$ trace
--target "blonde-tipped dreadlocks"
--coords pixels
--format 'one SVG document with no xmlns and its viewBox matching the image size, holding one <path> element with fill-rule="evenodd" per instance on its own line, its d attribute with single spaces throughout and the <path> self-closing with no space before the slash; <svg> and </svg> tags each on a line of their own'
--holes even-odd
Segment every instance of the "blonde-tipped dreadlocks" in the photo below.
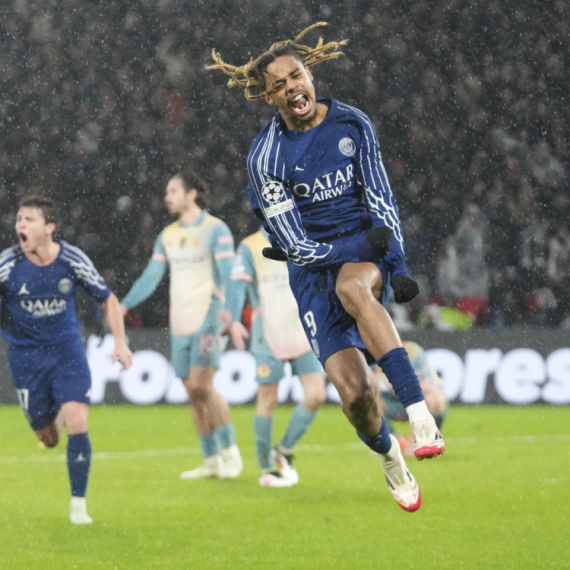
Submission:
<svg viewBox="0 0 570 570">
<path fill-rule="evenodd" d="M 230 76 L 228 83 L 229 87 L 239 86 L 245 90 L 245 97 L 249 100 L 259 99 L 269 92 L 265 91 L 258 94 L 252 94 L 251 89 L 260 86 L 265 87 L 263 74 L 269 64 L 282 55 L 294 55 L 300 59 L 305 67 L 313 66 L 326 60 L 344 55 L 338 48 L 347 44 L 349 40 L 343 40 L 324 44 L 322 37 L 318 41 L 317 45 L 313 48 L 298 43 L 307 33 L 317 27 L 326 26 L 326 22 L 318 22 L 305 29 L 293 40 L 280 41 L 273 44 L 269 50 L 256 59 L 251 59 L 247 64 L 240 66 L 235 66 L 225 63 L 218 52 L 212 50 L 212 58 L 216 63 L 207 67 L 207 69 L 219 69 L 225 74 Z"/>
</svg>

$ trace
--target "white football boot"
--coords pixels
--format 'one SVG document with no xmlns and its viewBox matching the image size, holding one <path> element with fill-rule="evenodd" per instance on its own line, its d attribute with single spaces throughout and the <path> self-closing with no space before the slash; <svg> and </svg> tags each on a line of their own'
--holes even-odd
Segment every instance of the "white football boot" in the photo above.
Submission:
<svg viewBox="0 0 570 570">
<path fill-rule="evenodd" d="M 221 450 L 221 455 L 223 462 L 226 478 L 237 478 L 241 473 L 243 469 L 243 462 L 237 445 L 233 445 L 229 447 Z"/>
<path fill-rule="evenodd" d="M 271 455 L 279 467 L 281 475 L 291 481 L 294 486 L 299 483 L 299 476 L 297 471 L 292 464 L 294 456 L 290 453 L 286 453 L 277 446 L 272 449 Z"/>
<path fill-rule="evenodd" d="M 70 521 L 74 524 L 80 525 L 87 524 L 92 524 L 93 522 L 92 518 L 88 514 L 86 508 L 86 501 L 84 497 L 72 497 L 70 505 Z"/>
<path fill-rule="evenodd" d="M 262 473 L 258 481 L 260 486 L 271 487 L 282 487 L 291 487 L 294 483 L 289 479 L 282 475 L 279 471 L 275 470 L 269 470 Z"/>
<path fill-rule="evenodd" d="M 390 435 L 392 446 L 387 454 L 383 454 L 375 453 L 376 457 L 380 460 L 389 489 L 395 499 L 402 509 L 411 512 L 418 510 L 421 505 L 421 495 L 419 487 L 416 481 L 407 468 L 400 447 L 396 438 L 392 435 Z"/>
<path fill-rule="evenodd" d="M 442 455 L 445 450 L 445 444 L 441 434 L 438 429 L 434 418 L 417 421 L 411 424 L 415 439 L 414 452 L 415 457 L 419 460 L 427 458 L 431 458 Z"/>
<path fill-rule="evenodd" d="M 215 455 L 204 459 L 204 464 L 192 470 L 182 472 L 180 478 L 184 480 L 191 480 L 209 478 L 217 478 L 222 479 L 226 478 L 224 462 L 221 455 Z"/>
</svg>

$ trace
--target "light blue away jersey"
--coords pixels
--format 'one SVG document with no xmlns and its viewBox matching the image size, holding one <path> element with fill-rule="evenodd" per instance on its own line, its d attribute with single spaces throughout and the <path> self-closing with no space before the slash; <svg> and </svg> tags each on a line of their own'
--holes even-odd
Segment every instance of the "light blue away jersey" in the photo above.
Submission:
<svg viewBox="0 0 570 570">
<path fill-rule="evenodd" d="M 264 220 L 273 245 L 278 245 L 296 265 L 321 267 L 358 260 L 346 258 L 346 251 L 330 243 L 372 227 L 389 226 L 393 231 L 391 250 L 385 259 L 391 274 L 407 274 L 402 232 L 397 205 L 392 193 L 384 167 L 375 130 L 369 118 L 357 109 L 334 100 L 325 99 L 320 101 L 329 107 L 329 113 L 320 125 L 307 131 L 294 131 L 287 129 L 279 112 L 256 138 L 250 149 L 248 160 L 249 183 L 248 192 L 253 209 Z"/>
<path fill-rule="evenodd" d="M 73 336 L 81 334 L 75 307 L 74 294 L 79 287 L 85 290 L 101 303 L 108 298 L 111 292 L 91 261 L 84 252 L 64 241 L 59 241 L 61 248 L 57 258 L 48 266 L 37 266 L 30 262 L 18 246 L 11 247 L 0 253 L 0 286 L 2 335 L 10 343 L 21 345 L 51 345 L 60 343 Z"/>
</svg>

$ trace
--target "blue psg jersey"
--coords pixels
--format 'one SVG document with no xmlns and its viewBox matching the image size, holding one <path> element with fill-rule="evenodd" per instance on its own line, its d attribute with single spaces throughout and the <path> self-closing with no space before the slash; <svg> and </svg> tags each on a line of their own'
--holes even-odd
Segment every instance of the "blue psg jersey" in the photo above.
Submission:
<svg viewBox="0 0 570 570">
<path fill-rule="evenodd" d="M 84 289 L 101 303 L 108 298 L 111 292 L 91 261 L 84 252 L 64 241 L 58 241 L 62 247 L 57 257 L 49 266 L 37 266 L 30 262 L 18 246 L 11 247 L 0 253 L 0 286 L 2 335 L 10 343 L 21 345 L 35 345 L 40 344 L 51 345 L 61 343 L 72 336 L 81 334 L 75 307 L 74 295 L 78 288 Z"/>
<path fill-rule="evenodd" d="M 392 274 L 406 274 L 403 238 L 398 209 L 386 175 L 375 130 L 368 117 L 357 109 L 334 100 L 322 100 L 329 108 L 328 114 L 318 126 L 306 131 L 294 131 L 287 129 L 279 112 L 256 138 L 250 149 L 248 160 L 249 183 L 248 192 L 253 209 L 263 219 L 273 244 L 282 248 L 293 263 L 300 266 L 325 266 L 357 259 L 346 259 L 346 251 L 335 246 L 335 241 L 372 227 L 389 226 L 393 231 L 390 253 L 384 258 Z"/>
</svg>

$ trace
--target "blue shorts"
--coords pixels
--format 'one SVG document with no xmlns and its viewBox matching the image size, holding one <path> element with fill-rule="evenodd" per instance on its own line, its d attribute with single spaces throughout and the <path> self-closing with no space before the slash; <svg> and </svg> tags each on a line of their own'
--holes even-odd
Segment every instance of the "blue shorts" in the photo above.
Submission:
<svg viewBox="0 0 570 570">
<path fill-rule="evenodd" d="M 288 262 L 290 284 L 299 308 L 299 313 L 303 326 L 312 346 L 314 353 L 323 365 L 332 354 L 349 347 L 356 347 L 363 350 L 369 364 L 376 361 L 367 350 L 357 329 L 355 319 L 346 312 L 336 294 L 336 283 L 341 266 L 316 271 L 304 267 L 300 267 Z M 382 273 L 383 285 L 382 295 L 380 300 L 382 304 L 386 305 L 391 288 L 389 284 L 389 272 L 384 262 L 381 260 L 376 264 Z"/>
<path fill-rule="evenodd" d="M 251 353 L 255 356 L 257 366 L 256 379 L 257 383 L 266 385 L 277 384 L 284 376 L 284 366 L 285 362 L 277 359 L 271 354 L 265 353 Z M 289 361 L 291 365 L 293 375 L 300 376 L 306 374 L 318 372 L 319 373 L 324 373 L 323 369 L 313 353 L 310 351 L 297 358 Z"/>
<path fill-rule="evenodd" d="M 90 404 L 91 376 L 82 340 L 78 335 L 58 345 L 38 345 L 30 346 L 10 345 L 8 349 L 8 360 L 20 403 L 32 429 L 37 430 L 52 424 L 62 404 L 71 401 L 76 401 Z"/>
</svg>

